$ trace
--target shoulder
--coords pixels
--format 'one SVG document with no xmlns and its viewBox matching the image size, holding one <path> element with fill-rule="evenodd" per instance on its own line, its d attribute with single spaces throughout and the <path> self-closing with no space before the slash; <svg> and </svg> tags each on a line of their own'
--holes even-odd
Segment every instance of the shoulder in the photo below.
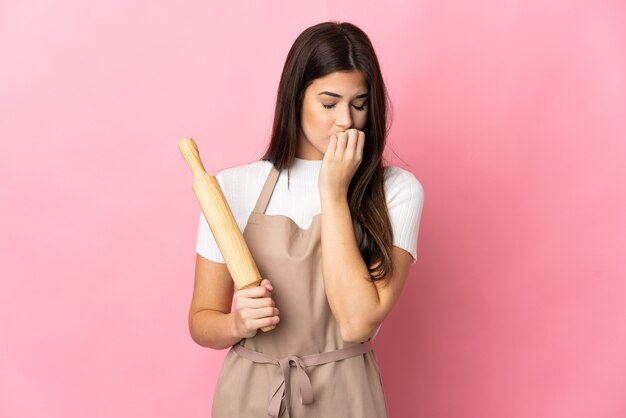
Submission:
<svg viewBox="0 0 626 418">
<path fill-rule="evenodd" d="M 388 204 L 400 203 L 410 201 L 418 205 L 422 204 L 424 196 L 424 190 L 421 183 L 412 172 L 397 166 L 386 166 L 384 172 L 384 185 L 386 200 Z"/>
<path fill-rule="evenodd" d="M 247 183 L 251 181 L 254 182 L 260 178 L 265 178 L 272 166 L 271 162 L 263 160 L 259 160 L 235 166 L 227 167 L 217 172 L 215 176 L 222 187 L 236 184 Z"/>
</svg>

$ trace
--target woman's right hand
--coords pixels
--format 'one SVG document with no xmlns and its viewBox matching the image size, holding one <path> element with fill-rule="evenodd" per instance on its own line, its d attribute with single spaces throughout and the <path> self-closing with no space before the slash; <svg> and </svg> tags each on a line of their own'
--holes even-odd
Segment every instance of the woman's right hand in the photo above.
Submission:
<svg viewBox="0 0 626 418">
<path fill-rule="evenodd" d="M 260 328 L 279 323 L 279 311 L 271 297 L 272 285 L 268 279 L 263 279 L 259 286 L 235 291 L 234 297 L 236 306 L 235 317 L 235 331 L 238 336 L 244 338 L 250 338 L 254 336 Z"/>
</svg>

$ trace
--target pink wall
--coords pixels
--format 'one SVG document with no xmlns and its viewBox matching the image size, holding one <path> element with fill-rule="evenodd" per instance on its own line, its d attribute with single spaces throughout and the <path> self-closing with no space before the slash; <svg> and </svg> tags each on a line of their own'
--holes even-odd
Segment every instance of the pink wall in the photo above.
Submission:
<svg viewBox="0 0 626 418">
<path fill-rule="evenodd" d="M 250 1 L 236 10 L 225 3 L 121 1 L 96 2 L 4 0 L 0 6 L 0 204 L 0 417 L 208 417 L 214 385 L 225 353 L 198 347 L 188 335 L 187 314 L 193 284 L 194 250 L 199 209 L 191 190 L 191 174 L 177 151 L 178 139 L 187 135 L 197 139 L 208 171 L 258 159 L 268 139 L 277 84 L 287 51 L 298 34 L 308 26 L 329 19 L 354 22 L 370 35 L 380 59 L 396 111 L 389 143 L 425 187 L 425 199 L 416 264 L 402 296 L 375 340 L 391 417 L 617 418 L 626 416 L 626 276 L 625 173 L 626 101 L 626 7 L 624 1 L 439 1 L 392 4 L 332 0 L 322 4 Z M 404 164 L 390 152 L 392 163 Z"/>
</svg>

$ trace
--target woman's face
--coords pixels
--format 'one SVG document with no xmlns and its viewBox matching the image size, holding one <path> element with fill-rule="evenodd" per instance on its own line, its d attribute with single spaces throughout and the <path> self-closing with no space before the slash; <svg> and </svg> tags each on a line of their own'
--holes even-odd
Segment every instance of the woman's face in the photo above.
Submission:
<svg viewBox="0 0 626 418">
<path fill-rule="evenodd" d="M 307 87 L 303 100 L 301 115 L 301 125 L 302 129 L 299 135 L 296 157 L 309 160 L 318 160 L 323 159 L 331 136 L 351 128 L 362 130 L 366 124 L 369 106 L 368 102 L 369 94 L 368 87 L 362 74 L 356 71 L 344 72 L 337 71 L 315 80 Z"/>
</svg>

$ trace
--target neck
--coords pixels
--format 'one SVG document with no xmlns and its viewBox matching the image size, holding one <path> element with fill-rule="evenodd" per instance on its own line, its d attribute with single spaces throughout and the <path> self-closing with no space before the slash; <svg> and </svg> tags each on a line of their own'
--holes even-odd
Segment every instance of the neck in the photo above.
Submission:
<svg viewBox="0 0 626 418">
<path fill-rule="evenodd" d="M 318 179 L 323 160 L 311 160 L 303 159 L 296 157 L 293 162 L 292 166 L 290 168 L 290 179 L 294 181 L 308 183 L 313 183 L 317 184 Z"/>
</svg>

